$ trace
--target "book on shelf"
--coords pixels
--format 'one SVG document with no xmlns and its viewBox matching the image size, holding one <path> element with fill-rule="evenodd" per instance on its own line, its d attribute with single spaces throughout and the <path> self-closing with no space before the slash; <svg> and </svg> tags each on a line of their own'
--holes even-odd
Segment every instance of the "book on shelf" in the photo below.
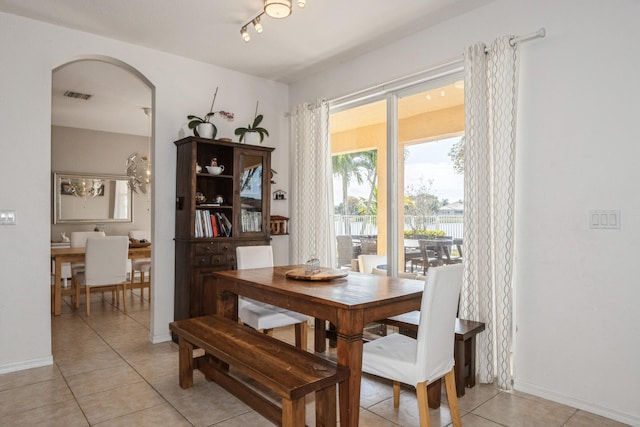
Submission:
<svg viewBox="0 0 640 427">
<path fill-rule="evenodd" d="M 226 237 L 230 237 L 232 232 L 232 223 L 224 213 L 214 212 L 207 210 L 197 210 L 195 213 L 195 237 L 198 238 Z"/>
<path fill-rule="evenodd" d="M 223 213 L 215 212 L 216 216 L 218 220 L 218 224 L 220 228 L 221 235 L 226 237 L 230 237 L 231 235 L 232 229 L 232 225 L 225 214 Z"/>
<path fill-rule="evenodd" d="M 218 237 L 220 236 L 219 225 L 218 227 L 216 216 L 213 214 L 211 214 L 210 217 L 210 222 L 212 227 L 213 237 Z"/>
</svg>

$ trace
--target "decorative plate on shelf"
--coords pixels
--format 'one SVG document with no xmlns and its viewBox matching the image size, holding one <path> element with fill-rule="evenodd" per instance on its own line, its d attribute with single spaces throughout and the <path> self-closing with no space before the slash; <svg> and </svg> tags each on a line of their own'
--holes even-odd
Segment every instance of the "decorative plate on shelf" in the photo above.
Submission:
<svg viewBox="0 0 640 427">
<path fill-rule="evenodd" d="M 348 274 L 348 272 L 344 270 L 338 270 L 326 268 L 322 268 L 317 272 L 309 274 L 307 273 L 305 268 L 298 268 L 296 269 L 290 270 L 285 273 L 285 276 L 290 279 L 312 281 L 328 281 L 332 280 L 346 277 Z"/>
</svg>

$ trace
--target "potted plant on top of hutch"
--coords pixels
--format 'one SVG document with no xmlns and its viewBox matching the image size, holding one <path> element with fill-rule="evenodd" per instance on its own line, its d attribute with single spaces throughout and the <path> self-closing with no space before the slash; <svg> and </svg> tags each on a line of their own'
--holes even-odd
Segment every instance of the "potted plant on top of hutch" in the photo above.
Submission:
<svg viewBox="0 0 640 427">
<path fill-rule="evenodd" d="M 210 120 L 217 112 L 224 118 L 230 121 L 234 120 L 234 114 L 226 111 L 212 111 L 216 100 L 218 90 L 217 86 L 210 109 L 210 112 L 202 117 L 192 115 L 188 115 L 187 118 L 189 120 L 188 127 L 193 130 L 195 136 L 213 139 L 217 136 L 217 128 Z"/>
<path fill-rule="evenodd" d="M 236 268 L 235 251 L 237 246 L 270 245 L 270 187 L 271 153 L 275 148 L 190 136 L 174 142 L 177 147 L 175 235 L 175 285 L 174 316 L 176 320 L 210 314 L 215 310 L 215 303 L 208 285 L 214 271 Z M 206 169 L 197 166 L 212 164 L 213 160 L 218 167 Z"/>
<path fill-rule="evenodd" d="M 254 115 L 254 119 L 253 123 L 248 124 L 247 127 L 240 127 L 235 130 L 234 134 L 240 136 L 239 141 L 241 143 L 243 143 L 243 139 L 246 144 L 253 144 L 262 143 L 265 136 L 269 136 L 268 131 L 264 128 L 259 126 L 263 119 L 263 115 L 258 113 L 258 107 L 259 101 L 257 101 L 256 106 L 256 110 Z"/>
</svg>

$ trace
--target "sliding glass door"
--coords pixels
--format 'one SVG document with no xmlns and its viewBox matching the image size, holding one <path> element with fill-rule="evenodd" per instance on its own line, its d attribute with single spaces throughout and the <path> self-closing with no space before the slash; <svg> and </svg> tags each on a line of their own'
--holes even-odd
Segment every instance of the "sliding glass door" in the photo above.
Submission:
<svg viewBox="0 0 640 427">
<path fill-rule="evenodd" d="M 457 256 L 457 246 L 453 244 L 453 238 L 462 238 L 463 176 L 464 91 L 462 82 L 456 82 L 456 76 L 450 76 L 388 94 L 382 98 L 341 109 L 332 110 L 330 121 L 333 161 L 335 228 L 338 266 L 350 267 L 359 254 L 382 256 L 375 259 L 375 267 L 389 271 L 393 275 L 406 272 L 424 273 L 445 256 Z M 447 239 L 447 254 L 429 248 L 427 253 L 420 248 L 420 240 Z"/>
</svg>

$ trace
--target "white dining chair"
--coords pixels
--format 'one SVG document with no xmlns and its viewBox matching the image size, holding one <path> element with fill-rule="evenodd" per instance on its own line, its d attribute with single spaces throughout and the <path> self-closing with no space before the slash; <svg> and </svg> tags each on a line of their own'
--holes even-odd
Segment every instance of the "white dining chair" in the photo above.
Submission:
<svg viewBox="0 0 640 427">
<path fill-rule="evenodd" d="M 290 310 L 242 297 L 238 297 L 238 317 L 241 322 L 257 330 L 263 331 L 266 333 L 271 333 L 272 329 L 286 326 L 295 325 L 296 331 L 296 346 L 306 350 L 307 334 L 307 324 L 308 316 Z M 257 268 L 273 267 L 273 254 L 271 246 L 263 245 L 265 246 L 241 246 L 236 248 L 237 270 Z"/>
<path fill-rule="evenodd" d="M 378 266 L 387 264 L 387 255 L 380 255 L 366 254 L 364 255 L 358 255 L 358 264 L 359 272 L 370 274 L 374 268 L 378 268 Z"/>
<path fill-rule="evenodd" d="M 114 300 L 113 293 L 115 291 L 116 304 L 119 305 L 119 295 L 121 289 L 123 297 L 124 312 L 127 312 L 126 294 L 127 276 L 127 265 L 129 242 L 128 236 L 105 236 L 101 237 L 91 237 L 87 239 L 86 246 L 84 270 L 76 274 L 75 280 L 78 285 L 76 292 L 76 302 L 80 299 L 80 288 L 85 287 L 86 315 L 90 317 L 90 292 L 95 289 L 101 291 L 112 290 L 112 304 Z"/>
<path fill-rule="evenodd" d="M 88 237 L 104 237 L 106 232 L 100 231 L 75 231 L 70 233 L 70 237 L 69 239 L 71 248 L 85 248 Z M 74 282 L 74 276 L 79 273 L 83 271 L 84 267 L 84 263 L 71 263 L 70 267 L 71 269 L 71 285 L 72 291 L 77 288 L 77 283 Z M 78 303 L 76 300 L 76 306 Z"/>
<path fill-rule="evenodd" d="M 129 260 L 128 264 L 130 265 L 130 282 L 131 284 L 130 288 L 132 293 L 134 288 L 140 288 L 141 300 L 144 300 L 144 288 L 149 289 L 149 301 L 151 301 L 151 280 L 150 276 L 151 266 L 151 258 L 140 258 L 138 259 Z M 151 234 L 149 230 L 131 230 L 128 234 L 130 239 L 134 239 L 140 241 L 151 242 Z M 138 275 L 140 279 L 138 283 L 135 279 Z"/>
<path fill-rule="evenodd" d="M 449 407 L 454 427 L 461 426 L 456 390 L 454 368 L 454 350 L 455 322 L 459 296 L 462 284 L 463 264 L 454 264 L 429 269 L 421 303 L 421 315 L 416 339 L 400 334 L 391 334 L 364 344 L 362 366 L 363 371 L 377 376 L 389 379 L 393 382 L 394 407 L 399 408 L 400 382 L 416 387 L 421 427 L 430 425 L 427 391 L 427 384 L 444 377 Z"/>
</svg>

